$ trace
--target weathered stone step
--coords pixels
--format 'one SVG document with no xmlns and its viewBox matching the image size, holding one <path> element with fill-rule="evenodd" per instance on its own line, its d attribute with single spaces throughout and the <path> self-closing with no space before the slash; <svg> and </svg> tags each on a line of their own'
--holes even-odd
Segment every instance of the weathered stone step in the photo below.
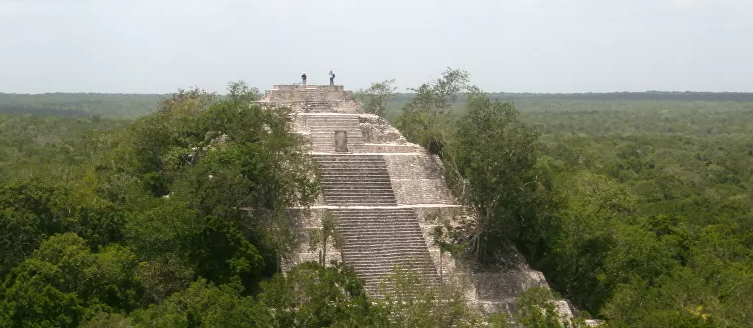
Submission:
<svg viewBox="0 0 753 328">
<path fill-rule="evenodd" d="M 411 247 L 404 249 L 399 248 L 404 245 L 395 244 L 394 246 L 388 247 L 386 246 L 372 245 L 368 248 L 363 248 L 364 245 L 352 244 L 348 244 L 346 241 L 344 249 L 349 256 L 353 255 L 358 256 L 359 251 L 363 250 L 363 255 L 366 256 L 370 255 L 374 257 L 373 260 L 408 258 L 406 257 L 414 258 L 418 256 L 423 256 L 422 248 L 426 247 L 425 243 L 420 245 L 417 244 Z M 423 246 L 421 247 L 414 247 L 416 246 Z"/>
<path fill-rule="evenodd" d="M 371 267 L 351 266 L 356 272 L 360 276 L 367 282 L 381 281 L 385 277 L 393 275 L 396 267 L 401 267 L 405 269 L 410 268 L 413 272 L 432 277 L 438 273 L 430 265 L 426 264 L 406 262 L 400 262 L 390 263 L 392 262 L 382 263 L 377 262 Z M 345 261 L 353 261 L 346 258 Z"/>
<path fill-rule="evenodd" d="M 321 131 L 310 131 L 309 134 L 311 138 L 322 141 L 327 140 L 334 141 L 335 131 L 341 130 L 343 129 L 331 129 L 333 130 Z M 364 136 L 359 133 L 352 133 L 346 130 L 347 134 L 348 143 L 352 140 L 361 140 Z"/>
<path fill-rule="evenodd" d="M 342 249 L 349 252 L 351 251 L 355 252 L 359 248 L 368 248 L 373 256 L 387 257 L 391 256 L 397 258 L 408 256 L 417 256 L 422 255 L 427 246 L 425 242 L 418 240 L 413 240 L 409 242 L 397 243 L 398 242 L 387 244 L 391 239 L 400 238 L 407 238 L 404 236 L 396 235 L 381 237 L 375 237 L 367 235 L 360 235 L 346 234 L 345 238 L 369 238 L 384 245 L 378 247 L 374 246 L 374 243 L 352 242 L 349 244 L 346 243 L 347 248 Z M 378 253 L 379 250 L 383 253 Z"/>
<path fill-rule="evenodd" d="M 373 222 L 388 225 L 392 223 L 413 223 L 417 224 L 415 215 L 412 216 L 404 214 L 382 215 L 371 215 L 367 213 L 359 214 L 344 215 L 335 211 L 333 211 L 336 216 L 344 218 L 348 220 L 342 222 L 349 222 L 347 223 L 360 224 L 366 222 Z"/>
<path fill-rule="evenodd" d="M 332 129 L 352 131 L 360 133 L 362 131 L 359 124 L 357 120 L 351 121 L 307 121 L 306 125 L 311 129 L 316 130 Z"/>
<path fill-rule="evenodd" d="M 376 262 L 373 266 L 369 267 L 365 266 L 357 266 L 351 265 L 355 270 L 356 272 L 365 277 L 366 281 L 382 280 L 386 276 L 394 275 L 394 269 L 398 267 L 409 268 L 414 272 L 422 274 L 432 275 L 438 273 L 430 266 L 423 263 L 399 262 Z M 349 259 L 344 259 L 347 261 L 353 261 Z"/>
<path fill-rule="evenodd" d="M 360 138 L 364 136 L 363 135 L 360 129 L 356 127 L 350 127 L 334 125 L 330 126 L 314 126 L 308 125 L 307 132 L 313 135 L 327 135 L 333 138 L 335 131 L 346 131 L 348 137 L 353 137 L 355 136 Z"/>
<path fill-rule="evenodd" d="M 322 168 L 320 167 L 321 176 L 326 177 L 335 177 L 333 178 L 342 177 L 347 177 L 363 175 L 365 177 L 381 177 L 389 179 L 389 173 L 379 171 L 374 169 L 370 170 L 360 170 L 355 168 L 347 170 L 338 169 Z"/>
<path fill-rule="evenodd" d="M 390 182 L 382 180 L 365 181 L 335 180 L 331 181 L 327 179 L 322 179 L 321 185 L 323 191 L 326 190 L 327 192 L 332 191 L 343 189 L 360 189 L 364 190 L 371 189 L 390 189 L 391 191 L 391 186 Z"/>
<path fill-rule="evenodd" d="M 328 170 L 328 173 L 335 173 L 351 171 L 366 171 L 364 170 L 372 171 L 376 173 L 383 174 L 389 176 L 389 173 L 385 171 L 383 167 L 380 167 L 371 163 L 354 163 L 352 166 L 347 163 L 328 163 L 326 164 L 320 164 L 320 168 L 323 170 Z"/>
<path fill-rule="evenodd" d="M 394 194 L 391 192 L 377 192 L 373 193 L 367 192 L 329 192 L 325 195 L 325 199 L 329 199 L 329 200 L 350 198 L 357 199 L 367 200 L 376 199 L 384 199 L 395 200 Z"/>
<path fill-rule="evenodd" d="M 405 253 L 398 256 L 387 254 L 373 254 L 370 256 L 368 252 L 364 252 L 360 255 L 353 256 L 352 254 L 345 255 L 345 259 L 351 262 L 348 264 L 356 268 L 382 268 L 383 271 L 385 266 L 390 267 L 393 265 L 411 265 L 420 268 L 424 267 L 428 269 L 433 269 L 433 263 L 429 257 L 425 257 L 419 254 L 413 254 Z"/>
<path fill-rule="evenodd" d="M 358 241 L 354 240 L 349 244 L 346 243 L 346 246 L 351 247 L 367 244 L 373 245 L 374 250 L 383 250 L 400 251 L 403 246 L 410 247 L 405 250 L 411 250 L 410 248 L 416 247 L 421 251 L 426 245 L 426 241 L 420 236 L 415 236 L 414 232 L 408 231 L 378 234 L 360 233 L 351 231 L 347 232 L 339 230 L 345 237 L 360 237 L 364 239 L 370 239 L 366 241 L 362 240 Z M 394 240 L 396 236 L 401 236 L 400 240 Z"/>
<path fill-rule="evenodd" d="M 390 275 L 394 273 L 394 268 L 398 267 L 409 268 L 415 271 L 425 273 L 436 273 L 436 272 L 432 265 L 424 261 L 397 261 L 393 262 L 374 262 L 370 265 L 365 264 L 351 265 L 350 266 L 360 273 L 369 273 L 367 279 L 377 279 L 385 275 Z M 349 261 L 353 261 L 353 259 L 345 259 Z"/>
<path fill-rule="evenodd" d="M 333 175 L 328 173 L 327 175 L 319 174 L 323 184 L 327 184 L 332 187 L 338 187 L 340 186 L 345 187 L 354 185 L 363 186 L 371 186 L 375 188 L 392 189 L 392 184 L 388 176 L 366 172 L 351 171 L 353 172 L 344 172 L 341 174 Z"/>
<path fill-rule="evenodd" d="M 379 215 L 371 213 L 365 212 L 353 212 L 345 214 L 343 213 L 339 213 L 340 209 L 336 210 L 333 210 L 333 213 L 341 217 L 348 219 L 348 222 L 375 221 L 382 222 L 388 222 L 403 221 L 416 223 L 416 215 L 408 213 L 400 212 L 396 212 L 380 214 Z"/>
<path fill-rule="evenodd" d="M 341 214 L 335 213 L 338 217 L 342 218 L 343 226 L 367 224 L 380 224 L 385 226 L 389 226 L 393 224 L 413 224 L 418 225 L 418 223 L 415 216 L 400 215 L 386 216 L 371 216 L 367 215 L 353 216 L 346 216 Z"/>
<path fill-rule="evenodd" d="M 326 196 L 325 194 L 324 198 L 326 204 L 346 205 L 350 202 L 361 205 L 396 205 L 396 200 L 392 197 L 359 197 L 337 196 Z"/>
<path fill-rule="evenodd" d="M 383 225 L 376 230 L 369 231 L 369 228 L 373 229 L 377 228 L 378 224 L 374 223 L 369 225 L 364 224 L 362 229 L 356 226 L 346 227 L 348 226 L 339 226 L 337 230 L 346 235 L 359 236 L 367 236 L 376 239 L 391 238 L 397 235 L 404 237 L 404 239 L 392 241 L 388 243 L 403 243 L 408 241 L 413 242 L 419 242 L 424 245 L 425 241 L 422 235 L 415 235 L 414 233 L 413 226 L 405 226 L 398 228 L 388 228 L 383 226 Z"/>
<path fill-rule="evenodd" d="M 359 228 L 355 226 L 349 227 L 338 227 L 338 230 L 345 235 L 358 236 L 366 236 L 373 240 L 382 239 L 389 239 L 397 235 L 404 237 L 404 239 L 392 241 L 389 241 L 388 244 L 383 244 L 386 246 L 390 243 L 402 243 L 407 241 L 414 242 L 419 242 L 424 245 L 425 241 L 422 235 L 416 235 L 413 227 L 406 226 L 399 229 L 389 229 L 383 226 L 379 228 L 379 231 L 368 231 L 369 228 L 374 229 L 376 224 L 368 225 L 364 224 L 364 228 Z"/>
<path fill-rule="evenodd" d="M 377 198 L 389 197 L 394 199 L 394 195 L 392 192 L 386 193 L 340 193 L 324 192 L 324 197 L 330 197 L 334 199 L 337 198 L 344 198 L 350 196 L 354 198 L 372 197 Z"/>
<path fill-rule="evenodd" d="M 374 177 L 365 177 L 359 178 L 355 176 L 346 177 L 346 176 L 333 177 L 329 176 L 320 176 L 322 185 L 326 187 L 332 187 L 345 186 L 358 185 L 360 186 L 377 188 L 380 187 L 387 188 L 391 188 L 392 185 L 388 178 Z"/>
<path fill-rule="evenodd" d="M 378 173 L 386 176 L 390 176 L 388 172 L 382 165 L 380 168 L 378 164 L 370 163 L 346 163 L 340 162 L 338 163 L 329 163 L 321 164 L 317 163 L 322 171 L 328 171 L 333 170 L 332 173 L 346 172 L 349 170 L 371 170 L 375 173 Z"/>
<path fill-rule="evenodd" d="M 346 172 L 336 175 L 320 175 L 323 184 L 327 184 L 332 187 L 338 187 L 340 186 L 345 187 L 354 185 L 370 186 L 377 188 L 392 189 L 392 185 L 388 176 L 378 175 L 372 173 L 355 171 L 351 172 Z"/>
<path fill-rule="evenodd" d="M 336 206 L 385 206 L 396 205 L 396 202 L 384 202 L 362 201 L 364 202 L 356 201 L 329 201 L 325 200 L 325 204 L 327 205 Z"/>
<path fill-rule="evenodd" d="M 397 231 L 386 228 L 387 221 L 377 220 L 357 220 L 359 221 L 345 219 L 341 219 L 340 222 L 339 229 L 345 233 L 355 233 L 359 231 L 359 229 L 380 229 L 391 233 Z M 410 230 L 415 228 L 415 223 L 405 220 L 401 220 L 388 223 L 396 227 L 391 229 L 398 229 L 402 233 L 412 232 Z"/>
<path fill-rule="evenodd" d="M 356 199 L 351 198 L 335 199 L 327 198 L 325 195 L 325 204 L 329 205 L 346 206 L 360 206 L 383 205 L 396 205 L 396 201 L 393 199 L 376 199 L 372 198 Z"/>
<path fill-rule="evenodd" d="M 361 160 L 365 159 L 372 160 L 384 160 L 382 155 L 313 155 L 313 157 L 317 159 L 334 160 Z"/>
<path fill-rule="evenodd" d="M 395 199 L 393 194 L 358 194 L 354 195 L 342 194 L 333 194 L 335 195 L 325 193 L 324 195 L 325 199 L 335 200 L 339 200 L 352 199 L 358 201 L 368 200 L 372 199 L 376 201 L 377 200 L 382 200 L 389 199 L 394 201 Z"/>
<path fill-rule="evenodd" d="M 393 190 L 389 189 L 383 189 L 361 188 L 336 188 L 328 189 L 330 188 L 325 188 L 326 193 L 331 196 L 345 196 L 349 195 L 358 196 L 383 195 L 389 195 L 394 196 Z"/>
<path fill-rule="evenodd" d="M 399 229 L 400 233 L 405 233 L 412 232 L 415 223 L 406 220 L 402 220 L 394 222 L 390 222 L 390 225 L 394 225 L 396 227 L 388 230 L 385 226 L 387 221 L 373 220 L 359 220 L 357 221 L 345 219 L 340 221 L 339 230 L 345 233 L 357 233 L 366 229 L 377 229 L 384 230 L 386 234 L 388 232 L 393 233 L 397 231 L 391 229 Z"/>
<path fill-rule="evenodd" d="M 320 165 L 380 165 L 386 168 L 386 164 L 383 160 L 375 159 L 353 159 L 351 160 L 343 158 L 341 159 L 316 159 L 317 163 L 320 163 Z M 350 155 L 347 157 L 357 157 L 361 155 Z M 336 154 L 332 156 L 337 156 Z"/>
<path fill-rule="evenodd" d="M 340 209 L 332 210 L 335 214 L 350 218 L 357 219 L 362 217 L 375 218 L 381 218 L 386 220 L 390 220 L 394 218 L 404 218 L 412 220 L 415 220 L 416 214 L 411 209 L 401 210 L 388 211 L 384 211 L 384 208 L 374 208 L 372 209 Z"/>
<path fill-rule="evenodd" d="M 395 231 L 390 233 L 374 234 L 350 231 L 346 231 L 339 229 L 338 231 L 347 237 L 358 237 L 371 239 L 368 241 L 354 241 L 349 245 L 354 245 L 373 244 L 377 242 L 382 245 L 379 247 L 395 249 L 395 245 L 406 246 L 412 245 L 418 247 L 426 247 L 426 241 L 421 237 L 414 236 L 413 232 L 409 231 Z M 400 237 L 400 240 L 394 240 L 396 237 Z"/>
<path fill-rule="evenodd" d="M 363 216 L 357 217 L 353 217 L 343 216 L 339 214 L 334 214 L 342 218 L 341 222 L 341 226 L 346 227 L 354 226 L 357 227 L 361 225 L 367 224 L 372 225 L 381 225 L 387 227 L 394 225 L 402 226 L 407 225 L 413 226 L 417 224 L 415 216 L 411 217 L 405 216 L 379 217 Z"/>
</svg>

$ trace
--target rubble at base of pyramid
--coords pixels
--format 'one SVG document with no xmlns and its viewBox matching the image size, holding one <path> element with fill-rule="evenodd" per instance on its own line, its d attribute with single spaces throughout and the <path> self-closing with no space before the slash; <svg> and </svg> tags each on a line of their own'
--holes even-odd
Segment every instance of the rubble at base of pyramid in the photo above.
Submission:
<svg viewBox="0 0 753 328">
<path fill-rule="evenodd" d="M 297 225 L 303 237 L 308 231 L 322 227 L 320 221 L 324 211 L 331 211 L 338 219 L 338 231 L 345 239 L 344 247 L 340 251 L 328 246 L 326 263 L 332 260 L 342 261 L 354 269 L 358 276 L 364 280 L 366 291 L 376 295 L 381 280 L 393 273 L 394 266 L 409 267 L 431 281 L 438 281 L 441 269 L 443 280 L 453 279 L 466 281 L 468 301 L 476 305 L 485 313 L 515 312 L 514 299 L 527 289 L 536 286 L 548 287 L 542 273 L 529 268 L 524 261 L 493 272 L 476 272 L 470 269 L 460 269 L 447 253 L 440 262 L 440 249 L 434 244 L 431 232 L 437 224 L 432 217 L 463 217 L 465 212 L 460 204 L 453 198 L 444 181 L 443 167 L 438 157 L 431 155 L 418 145 L 410 143 L 386 119 L 362 111 L 359 103 L 341 86 L 319 86 L 277 85 L 266 92 L 259 104 L 268 108 L 287 107 L 292 109 L 297 132 L 309 138 L 313 156 L 320 166 L 322 196 L 310 209 L 299 209 Z M 318 260 L 321 249 L 311 251 L 305 242 L 299 253 L 283 265 L 289 267 L 301 262 Z M 564 300 L 559 304 L 563 315 L 572 315 L 571 307 Z M 512 258 L 522 258 L 512 247 Z"/>
</svg>

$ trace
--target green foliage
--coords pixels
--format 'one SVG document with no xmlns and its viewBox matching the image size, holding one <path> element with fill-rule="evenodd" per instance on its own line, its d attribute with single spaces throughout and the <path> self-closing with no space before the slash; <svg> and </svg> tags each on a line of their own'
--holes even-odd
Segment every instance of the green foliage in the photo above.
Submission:
<svg viewBox="0 0 753 328">
<path fill-rule="evenodd" d="M 104 118 L 121 118 L 130 119 L 149 114 L 156 109 L 156 104 L 166 95 L 152 94 L 107 94 L 85 93 L 56 93 L 34 94 L 12 94 L 0 93 L 0 114 L 28 114 L 73 117 L 91 117 L 95 119 Z"/>
<path fill-rule="evenodd" d="M 95 311 L 130 310 L 138 305 L 138 285 L 134 283 L 133 274 L 137 264 L 134 253 L 121 246 L 110 246 L 96 253 L 90 252 L 85 240 L 72 233 L 53 236 L 41 244 L 31 257 L 18 266 L 6 277 L 0 290 L 0 312 L 5 314 L 0 318 L 2 326 L 16 326 L 22 323 L 31 326 L 50 326 L 75 327 L 84 319 L 92 315 Z"/>
<path fill-rule="evenodd" d="M 362 103 L 363 109 L 366 113 L 375 114 L 384 117 L 386 113 L 388 102 L 394 98 L 394 91 L 398 88 L 394 87 L 395 79 L 372 83 L 368 89 L 364 90 L 359 90 L 353 96 Z"/>
<path fill-rule="evenodd" d="M 135 311 L 127 321 L 122 318 L 110 318 L 109 321 L 123 322 L 128 327 L 141 328 L 156 327 L 239 327 L 270 327 L 271 321 L 270 315 L 263 305 L 256 302 L 250 297 L 241 296 L 242 287 L 237 284 L 216 286 L 200 278 L 184 290 L 174 294 L 158 305 L 153 305 L 146 309 Z M 99 317 L 94 320 L 100 320 L 109 319 Z"/>
<path fill-rule="evenodd" d="M 321 229 L 317 229 L 311 232 L 309 247 L 312 251 L 322 247 L 319 256 L 319 265 L 324 266 L 326 265 L 327 255 L 327 251 L 329 247 L 339 250 L 344 246 L 344 236 L 337 232 L 337 218 L 329 211 L 325 211 L 321 219 Z"/>
<path fill-rule="evenodd" d="M 74 327 L 89 319 L 87 325 L 134 326 L 153 325 L 248 326 L 247 317 L 259 313 L 259 327 L 268 325 L 266 308 L 245 295 L 259 293 L 259 283 L 278 271 L 278 260 L 296 246 L 290 242 L 288 207 L 310 205 L 319 192 L 314 176 L 314 163 L 304 150 L 304 138 L 292 133 L 290 112 L 284 110 L 266 111 L 252 104 L 259 92 L 241 83 L 231 83 L 228 96 L 220 98 L 197 89 L 182 91 L 158 105 L 159 110 L 134 122 L 127 129 L 86 133 L 74 146 L 83 157 L 70 162 L 58 161 L 50 171 L 69 172 L 65 179 L 55 180 L 25 173 L 10 163 L 6 167 L 11 177 L 0 180 L 0 226 L 4 232 L 0 236 L 1 326 L 56 326 Z M 129 313 L 150 304 L 158 304 L 146 312 Z M 105 127 L 109 121 L 100 118 L 90 123 Z M 199 304 L 200 298 L 217 296 L 204 305 Z M 62 143 L 79 137 L 64 135 Z M 68 125 L 80 122 L 55 119 Z M 19 146 L 30 143 L 22 137 Z"/>
<path fill-rule="evenodd" d="M 588 327 L 582 319 L 574 318 L 568 318 L 561 315 L 555 302 L 553 295 L 548 289 L 540 287 L 533 287 L 524 292 L 517 300 L 518 304 L 519 312 L 517 316 L 519 323 L 528 328 L 583 328 Z"/>
<path fill-rule="evenodd" d="M 272 316 L 272 323 L 269 327 L 361 327 L 370 326 L 373 319 L 369 316 L 373 308 L 363 290 L 362 283 L 353 272 L 337 263 L 327 267 L 311 262 L 306 262 L 293 268 L 285 275 L 277 275 L 268 282 L 263 283 L 264 292 L 259 295 L 260 301 L 271 308 Z"/>
<path fill-rule="evenodd" d="M 481 325 L 483 321 L 479 313 L 470 307 L 466 301 L 462 284 L 456 281 L 447 282 L 440 287 L 433 286 L 420 275 L 412 271 L 410 267 L 396 267 L 393 275 L 387 277 L 380 288 L 380 293 L 385 296 L 376 301 L 380 315 L 376 326 L 381 327 L 475 327 Z"/>
<path fill-rule="evenodd" d="M 507 240 L 518 242 L 527 242 L 525 233 L 535 232 L 537 222 L 541 222 L 543 202 L 539 191 L 541 184 L 545 182 L 536 168 L 536 143 L 538 136 L 536 131 L 518 121 L 518 112 L 513 104 L 493 101 L 480 93 L 473 93 L 468 97 L 467 112 L 457 123 L 457 131 L 447 142 L 443 153 L 446 165 L 450 170 L 449 181 L 451 186 L 466 204 L 470 205 L 475 211 L 478 217 L 470 241 L 471 249 L 476 258 L 484 262 L 490 262 L 496 250 Z"/>
<path fill-rule="evenodd" d="M 437 236 L 457 235 L 448 241 L 458 246 L 469 241 L 470 251 L 486 264 L 502 260 L 510 242 L 521 250 L 531 264 L 543 271 L 554 287 L 581 308 L 609 321 L 610 325 L 636 327 L 742 327 L 751 315 L 750 302 L 741 298 L 742 291 L 751 289 L 749 277 L 753 274 L 752 199 L 749 191 L 753 186 L 753 145 L 749 143 L 753 110 L 750 102 L 703 102 L 707 95 L 666 93 L 554 95 L 512 94 L 483 94 L 470 91 L 443 105 L 442 120 L 431 121 L 406 110 L 395 121 L 410 139 L 443 156 L 449 184 L 458 197 L 474 207 L 478 220 L 457 228 L 437 231 Z M 393 107 L 413 107 L 430 93 L 426 88 L 410 96 L 396 95 Z M 516 99 L 515 105 L 490 99 Z M 441 136 L 428 143 L 426 135 Z M 546 326 L 554 323 L 540 320 L 536 324 Z"/>
<path fill-rule="evenodd" d="M 45 113 L 57 116 L 0 115 L 0 327 L 288 327 L 460 327 L 481 325 L 484 321 L 465 304 L 461 286 L 446 278 L 437 289 L 404 269 L 395 273 L 381 299 L 368 299 L 353 272 L 338 264 L 305 263 L 280 276 L 278 263 L 300 245 L 286 208 L 310 205 L 318 195 L 314 163 L 301 146 L 306 142 L 293 132 L 287 110 L 264 111 L 253 104 L 259 92 L 242 83 L 231 83 L 226 97 L 191 88 L 169 96 L 55 94 L 43 95 L 0 95 L 0 113 Z M 415 95 L 395 94 L 390 80 L 364 91 L 366 109 L 394 118 L 407 137 L 443 158 L 450 187 L 481 219 L 461 226 L 442 221 L 432 235 L 442 253 L 463 254 L 468 249 L 485 264 L 497 264 L 512 244 L 524 254 L 531 265 L 543 271 L 553 288 L 581 308 L 617 327 L 748 327 L 753 320 L 753 195 L 753 143 L 753 107 L 748 94 L 642 93 L 552 95 L 484 93 L 469 85 L 467 72 L 449 69 L 439 79 L 414 89 Z M 582 321 L 560 319 L 548 290 L 532 289 L 519 300 L 519 314 L 510 318 L 500 315 L 484 320 L 493 327 L 507 327 L 512 320 L 530 327 L 582 327 Z M 325 217 L 315 244 L 340 244 L 333 217 Z M 107 119 L 144 116 L 133 122 Z"/>
<path fill-rule="evenodd" d="M 449 111 L 454 101 L 456 101 L 459 93 L 473 88 L 468 86 L 468 80 L 469 74 L 465 71 L 448 68 L 442 75 L 442 77 L 433 82 L 424 84 L 416 89 L 410 89 L 417 94 L 414 99 L 402 107 L 402 113 L 395 121 L 396 126 L 403 133 L 407 140 L 419 144 L 431 152 L 437 154 L 441 153 L 442 144 L 449 129 L 450 120 Z"/>
</svg>

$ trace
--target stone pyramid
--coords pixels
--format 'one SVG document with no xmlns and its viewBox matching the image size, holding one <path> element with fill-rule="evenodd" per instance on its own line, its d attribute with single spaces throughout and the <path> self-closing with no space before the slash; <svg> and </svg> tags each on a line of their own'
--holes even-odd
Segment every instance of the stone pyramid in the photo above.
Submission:
<svg viewBox="0 0 753 328">
<path fill-rule="evenodd" d="M 524 264 L 493 272 L 478 273 L 456 270 L 455 263 L 447 253 L 441 261 L 439 249 L 434 244 L 431 233 L 437 223 L 430 218 L 438 216 L 452 217 L 462 214 L 462 206 L 455 200 L 446 186 L 440 159 L 431 155 L 418 145 L 410 143 L 386 120 L 376 115 L 364 113 L 349 91 L 340 86 L 322 86 L 276 85 L 267 91 L 259 104 L 268 108 L 287 107 L 292 109 L 297 132 L 307 137 L 310 142 L 312 154 L 320 166 L 322 197 L 310 210 L 309 215 L 300 215 L 298 223 L 301 231 L 321 228 L 320 219 L 323 211 L 328 210 L 337 217 L 339 225 L 337 229 L 345 238 L 344 246 L 340 251 L 328 247 L 326 261 L 341 260 L 364 279 L 367 292 L 377 294 L 379 285 L 385 277 L 392 274 L 396 265 L 411 268 L 433 283 L 438 281 L 441 269 L 443 278 L 463 276 L 470 281 L 467 298 L 487 313 L 514 312 L 514 298 L 531 286 L 548 286 L 542 273 L 530 269 Z M 317 260 L 321 250 L 310 251 L 305 244 L 296 257 L 283 265 L 290 266 L 303 261 Z"/>
</svg>

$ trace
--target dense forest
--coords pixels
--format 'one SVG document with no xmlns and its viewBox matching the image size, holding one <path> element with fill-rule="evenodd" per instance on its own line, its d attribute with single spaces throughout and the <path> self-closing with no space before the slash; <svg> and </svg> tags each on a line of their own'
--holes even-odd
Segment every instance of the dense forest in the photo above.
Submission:
<svg viewBox="0 0 753 328">
<path fill-rule="evenodd" d="M 169 96 L 60 94 L 0 96 L 0 327 L 471 327 L 485 324 L 505 328 L 510 318 L 527 327 L 580 327 L 582 321 L 558 321 L 547 290 L 533 289 L 522 296 L 516 318 L 482 317 L 463 302 L 462 291 L 455 286 L 431 288 L 407 271 L 397 270 L 392 278 L 398 287 L 383 298 L 370 298 L 353 272 L 341 264 L 304 263 L 282 276 L 278 264 L 300 241 L 293 237 L 286 208 L 311 204 L 319 192 L 313 160 L 303 151 L 303 140 L 291 133 L 290 117 L 283 111 L 270 112 L 248 105 L 260 95 L 242 83 L 233 83 L 225 97 L 191 88 Z M 748 327 L 753 320 L 753 126 L 753 99 L 747 94 L 671 93 L 552 95 L 484 93 L 471 85 L 466 72 L 448 69 L 439 79 L 413 89 L 411 95 L 394 94 L 389 80 L 357 94 L 368 110 L 388 117 L 412 141 L 439 155 L 445 163 L 449 187 L 479 218 L 472 226 L 446 227 L 457 258 L 494 267 L 512 243 L 532 266 L 544 272 L 554 291 L 609 327 Z"/>
<path fill-rule="evenodd" d="M 87 93 L 61 93 L 29 94 L 16 94 L 0 93 L 0 114 L 32 114 L 67 117 L 82 118 L 96 116 L 105 118 L 132 119 L 148 114 L 156 110 L 158 102 L 169 97 L 169 95 L 149 94 L 109 94 Z"/>
<path fill-rule="evenodd" d="M 522 97 L 513 102 L 493 98 L 470 84 L 467 72 L 450 69 L 437 80 L 418 87 L 408 99 L 382 92 L 393 89 L 387 80 L 359 93 L 380 98 L 382 104 L 368 109 L 389 117 L 408 139 L 443 157 L 449 182 L 459 198 L 476 211 L 479 220 L 474 227 L 461 227 L 454 233 L 457 244 L 466 245 L 465 255 L 483 264 L 493 265 L 505 257 L 498 254 L 508 241 L 514 243 L 532 265 L 543 271 L 555 290 L 584 310 L 616 327 L 747 327 L 753 320 L 753 198 L 753 104 L 742 97 L 702 94 L 682 100 L 645 94 L 628 97 L 586 97 L 582 95 Z"/>
</svg>

